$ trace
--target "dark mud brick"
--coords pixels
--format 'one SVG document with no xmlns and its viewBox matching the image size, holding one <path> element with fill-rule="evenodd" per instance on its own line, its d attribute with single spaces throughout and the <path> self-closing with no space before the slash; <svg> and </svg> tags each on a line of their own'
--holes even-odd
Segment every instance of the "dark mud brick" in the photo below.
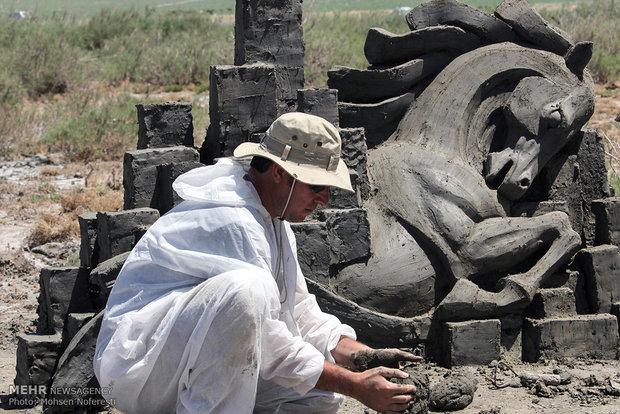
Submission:
<svg viewBox="0 0 620 414">
<path fill-rule="evenodd" d="M 545 280 L 541 286 L 542 289 L 564 288 L 568 288 L 572 293 L 575 304 L 575 309 L 578 314 L 586 314 L 591 312 L 586 289 L 586 277 L 579 270 L 571 269 L 567 269 L 552 274 Z"/>
<path fill-rule="evenodd" d="M 330 251 L 326 226 L 324 222 L 312 221 L 311 222 L 295 223 L 291 224 L 292 229 L 295 234 L 297 242 L 297 252 L 299 263 L 305 277 L 309 278 L 318 282 L 326 284 L 329 278 L 330 255 Z"/>
<path fill-rule="evenodd" d="M 620 255 L 618 247 L 613 245 L 603 245 L 580 250 L 575 258 L 575 262 L 585 278 L 585 284 L 590 311 L 594 313 L 607 313 L 611 311 L 612 304 L 620 300 Z"/>
<path fill-rule="evenodd" d="M 186 161 L 198 161 L 199 155 L 197 150 L 183 146 L 175 146 L 177 147 L 145 149 L 126 152 L 124 156 L 123 173 L 124 195 L 124 209 L 128 210 L 143 207 L 148 207 L 157 208 L 159 203 L 157 191 L 157 166 L 161 164 L 172 163 L 176 163 Z"/>
<path fill-rule="evenodd" d="M 619 302 L 612 304 L 611 314 L 615 316 L 618 320 L 619 326 L 620 324 L 620 302 Z M 620 330 L 620 327 L 619 328 Z"/>
<path fill-rule="evenodd" d="M 25 392 L 18 392 L 19 396 L 36 396 L 43 397 L 49 389 L 50 382 L 54 372 L 59 355 L 61 344 L 61 339 L 60 334 L 50 335 L 41 335 L 17 334 L 17 352 L 16 375 L 14 382 L 16 386 L 33 385 L 41 387 L 30 387 L 26 389 L 19 387 L 19 391 L 27 391 Z"/>
<path fill-rule="evenodd" d="M 363 209 L 329 209 L 322 212 L 324 216 L 327 229 L 330 252 L 330 264 L 335 265 L 360 260 L 367 257 L 370 253 L 370 234 L 369 223 L 367 219 L 367 212 Z"/>
<path fill-rule="evenodd" d="M 595 230 L 595 245 L 606 244 L 620 245 L 620 197 L 610 197 L 610 198 L 595 200 L 592 203 L 592 210 L 595 216 L 596 223 Z"/>
<path fill-rule="evenodd" d="M 424 3 L 417 7 L 407 14 L 406 20 L 411 30 L 421 29 L 426 27 L 442 25 L 453 25 L 476 34 L 481 38 L 494 42 L 503 42 L 508 41 L 515 42 L 519 40 L 518 36 L 514 33 L 511 26 L 494 16 L 490 15 L 456 0 L 433 0 Z"/>
<path fill-rule="evenodd" d="M 192 105 L 188 103 L 172 102 L 157 104 L 140 104 L 136 105 L 139 124 L 137 149 L 158 148 L 180 146 L 194 146 L 193 130 Z"/>
<path fill-rule="evenodd" d="M 550 25 L 524 0 L 505 0 L 495 9 L 495 15 L 509 24 L 516 33 L 524 40 L 551 52 L 564 56 L 572 46 L 569 36 L 561 30 Z"/>
<path fill-rule="evenodd" d="M 206 138 L 201 149 L 201 163 L 212 164 L 215 157 L 230 156 L 238 144 L 251 140 L 253 134 L 266 131 L 271 124 L 278 116 L 296 109 L 297 90 L 303 88 L 303 69 L 282 67 L 269 64 L 258 63 L 241 66 L 224 65 L 212 67 L 210 77 L 210 104 L 209 111 L 211 124 L 208 129 Z"/>
<path fill-rule="evenodd" d="M 401 34 L 395 34 L 380 28 L 369 28 L 364 47 L 364 53 L 369 63 L 376 65 L 401 64 L 431 52 L 448 51 L 457 55 L 472 50 L 480 45 L 479 37 L 458 27 L 445 25 L 430 27 Z"/>
<path fill-rule="evenodd" d="M 40 290 L 38 314 L 39 318 L 37 329 L 37 333 L 45 334 L 62 333 L 67 316 L 71 312 L 91 312 L 93 307 L 88 283 L 89 269 L 81 267 L 58 267 L 56 268 L 42 268 L 40 275 Z"/>
<path fill-rule="evenodd" d="M 597 314 L 595 315 L 580 315 L 563 318 L 552 318 L 540 320 L 526 318 L 523 333 L 523 360 L 527 362 L 535 362 L 542 357 L 549 359 L 582 357 L 580 358 L 616 359 L 618 351 L 618 325 L 616 317 L 610 314 Z"/>
<path fill-rule="evenodd" d="M 352 186 L 355 192 L 351 193 L 335 187 L 330 188 L 330 208 L 356 208 L 361 206 L 362 201 L 369 197 L 370 187 L 367 172 L 367 149 L 365 136 L 363 128 L 348 128 L 339 130 L 342 141 L 342 152 L 341 156 L 349 169 Z"/>
<path fill-rule="evenodd" d="M 599 131 L 593 130 L 586 130 L 583 134 L 578 146 L 577 157 L 577 163 L 579 167 L 579 193 L 575 194 L 574 197 L 579 197 L 583 210 L 582 227 L 582 236 L 587 246 L 593 245 L 595 237 L 595 216 L 592 210 L 592 201 L 609 197 L 613 194 L 610 188 L 607 177 L 607 170 L 605 164 L 605 151 L 603 137 Z"/>
<path fill-rule="evenodd" d="M 97 412 L 96 408 L 102 408 L 105 404 L 101 394 L 93 391 L 99 389 L 99 384 L 94 374 L 93 363 L 96 342 L 104 312 L 102 311 L 87 322 L 75 335 L 58 360 L 58 365 L 53 378 L 48 400 L 44 406 L 46 413 L 75 412 Z M 67 406 L 72 409 L 67 411 Z"/>
<path fill-rule="evenodd" d="M 140 208 L 136 209 L 115 212 L 98 212 L 98 237 L 100 248 L 100 263 L 122 253 L 130 251 L 147 230 L 160 216 L 157 210 L 150 208 Z"/>
<path fill-rule="evenodd" d="M 71 340 L 83 326 L 95 316 L 95 312 L 89 312 L 85 313 L 70 313 L 67 317 L 65 325 L 65 329 L 63 335 L 63 344 L 71 342 Z"/>
<path fill-rule="evenodd" d="M 572 316 L 576 315 L 575 298 L 572 290 L 568 288 L 556 288 L 554 289 L 539 289 L 539 290 L 534 297 L 529 309 L 528 314 L 531 317 L 537 319 Z"/>
<path fill-rule="evenodd" d="M 449 366 L 476 365 L 478 364 L 485 365 L 500 358 L 501 330 L 500 321 L 496 319 L 490 320 L 478 320 L 462 322 L 451 322 L 445 323 L 444 332 L 445 345 L 447 349 L 446 359 L 445 363 Z"/>
<path fill-rule="evenodd" d="M 104 306 L 117 277 L 130 253 L 128 250 L 128 252 L 122 253 L 102 262 L 90 272 L 89 279 L 89 284 L 97 290 L 98 301 Z"/>
<path fill-rule="evenodd" d="M 182 161 L 184 162 L 162 164 L 158 166 L 157 183 L 159 198 L 158 208 L 160 215 L 164 214 L 182 201 L 182 200 L 175 192 L 172 187 L 173 182 L 182 174 L 196 168 L 204 166 L 205 165 L 197 161 Z"/>
<path fill-rule="evenodd" d="M 89 268 L 95 267 L 98 262 L 97 228 L 97 213 L 85 213 L 78 216 L 78 221 L 80 229 L 81 242 L 80 249 L 80 262 L 81 266 Z"/>
<path fill-rule="evenodd" d="M 302 0 L 237 0 L 235 18 L 235 54 L 234 63 L 238 66 L 246 64 L 259 62 L 270 63 L 291 67 L 303 67 L 305 50 L 302 26 Z"/>
<path fill-rule="evenodd" d="M 301 89 L 297 91 L 297 111 L 314 115 L 321 117 L 325 119 L 337 127 L 339 126 L 339 122 L 338 107 L 337 103 L 338 99 L 338 91 L 335 89 L 325 89 L 314 88 L 310 89 Z"/>
</svg>

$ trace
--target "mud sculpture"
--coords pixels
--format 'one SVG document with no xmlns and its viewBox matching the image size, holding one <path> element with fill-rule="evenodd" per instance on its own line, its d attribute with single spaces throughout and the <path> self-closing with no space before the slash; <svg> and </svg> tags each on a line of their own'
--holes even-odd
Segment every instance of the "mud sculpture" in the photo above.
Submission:
<svg viewBox="0 0 620 414">
<path fill-rule="evenodd" d="M 544 280 L 569 260 L 582 244 L 580 235 L 573 230 L 565 212 L 551 212 L 533 217 L 512 217 L 511 206 L 526 193 L 541 170 L 562 147 L 577 139 L 594 109 L 593 83 L 585 67 L 592 54 L 591 43 L 572 44 L 567 37 L 547 24 L 525 1 L 505 0 L 492 16 L 453 0 L 433 0 L 414 9 L 406 16 L 412 32 L 399 36 L 378 28 L 369 31 L 364 52 L 372 65 L 366 72 L 339 67 L 329 71 L 329 86 L 343 92 L 340 105 L 341 127 L 365 126 L 368 140 L 368 171 L 373 190 L 364 204 L 370 224 L 372 255 L 363 263 L 357 263 L 342 269 L 333 280 L 333 295 L 321 286 L 313 286 L 330 308 L 355 306 L 379 325 L 405 326 L 416 316 L 430 315 L 439 320 L 450 321 L 493 318 L 525 309 Z M 386 84 L 372 97 L 372 89 L 356 95 L 354 86 L 362 79 L 381 79 Z M 391 115 L 380 124 L 364 115 L 390 106 Z M 430 36 L 435 41 L 412 43 Z M 395 71 L 407 71 L 408 75 L 394 76 Z M 397 96 L 385 96 L 386 92 L 403 93 Z M 448 65 L 441 65 L 451 55 Z M 404 103 L 395 109 L 397 100 Z"/>
</svg>

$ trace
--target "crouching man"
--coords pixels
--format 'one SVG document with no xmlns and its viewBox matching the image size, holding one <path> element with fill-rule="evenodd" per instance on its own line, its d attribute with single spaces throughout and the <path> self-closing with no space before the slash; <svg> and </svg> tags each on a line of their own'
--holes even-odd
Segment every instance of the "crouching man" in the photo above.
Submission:
<svg viewBox="0 0 620 414">
<path fill-rule="evenodd" d="M 220 159 L 215 165 L 197 168 L 177 178 L 173 188 L 184 201 L 153 224 L 132 251 L 118 277 L 107 304 L 94 359 L 94 369 L 101 386 L 109 388 L 108 398 L 124 413 L 336 413 L 346 394 L 379 411 L 396 412 L 405 410 L 415 386 L 390 383 L 389 377 L 405 378 L 407 374 L 396 368 L 379 367 L 359 372 L 355 362 L 360 355 L 379 352 L 355 340 L 355 332 L 332 315 L 323 313 L 308 290 L 297 260 L 295 239 L 288 222 L 300 222 L 320 205 L 328 204 L 328 186 L 352 191 L 348 169 L 340 157 L 341 143 L 337 129 L 322 118 L 300 113 L 288 113 L 274 121 L 261 143 L 243 143 L 233 151 L 236 158 L 253 157 L 250 167 L 230 158 Z M 385 350 L 396 361 L 416 361 L 420 358 L 396 349 Z"/>
</svg>

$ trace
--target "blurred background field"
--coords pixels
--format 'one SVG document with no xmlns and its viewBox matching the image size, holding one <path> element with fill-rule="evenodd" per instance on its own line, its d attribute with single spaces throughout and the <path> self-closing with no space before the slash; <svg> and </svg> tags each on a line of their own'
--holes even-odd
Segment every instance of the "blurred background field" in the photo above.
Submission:
<svg viewBox="0 0 620 414">
<path fill-rule="evenodd" d="M 126 9 L 130 7 L 137 9 L 142 9 L 149 7 L 159 11 L 203 11 L 213 14 L 228 14 L 234 12 L 235 0 L 134 0 L 130 2 L 119 0 L 98 0 L 94 1 L 74 0 L 9 0 L 0 5 L 0 12 L 9 13 L 18 10 L 26 10 L 38 16 L 47 16 L 60 12 L 67 12 L 79 17 L 85 17 L 94 15 L 102 9 Z M 414 7 L 420 4 L 425 0 L 415 0 L 409 1 L 393 0 L 304 0 L 304 11 L 335 11 L 393 9 L 404 6 Z M 464 3 L 476 7 L 496 7 L 502 0 L 465 0 Z M 575 4 L 582 0 L 534 0 L 529 4 L 562 4 L 566 5 Z M 604 1 L 602 0 L 589 0 L 593 1 Z"/>
<path fill-rule="evenodd" d="M 126 150 L 135 148 L 137 131 L 136 104 L 180 100 L 193 103 L 196 146 L 200 145 L 205 136 L 208 123 L 209 70 L 212 65 L 234 64 L 234 0 L 135 0 L 130 2 L 117 0 L 11 0 L 0 3 L 0 160 L 14 160 L 37 154 L 53 154 L 55 159 L 65 163 L 120 162 Z M 395 33 L 409 31 L 403 14 L 396 11 L 397 6 L 417 6 L 422 1 L 370 0 L 304 0 L 303 24 L 306 47 L 305 67 L 306 87 L 326 87 L 327 69 L 337 65 L 363 68 L 367 65 L 362 48 L 369 27 L 381 27 Z M 620 4 L 611 0 L 581 1 L 530 1 L 547 21 L 569 33 L 575 41 L 594 41 L 594 56 L 588 66 L 597 83 L 597 111 L 590 124 L 604 132 L 608 150 L 611 182 L 619 189 L 618 123 L 613 120 L 619 110 L 620 90 Z M 497 0 L 471 0 L 467 3 L 490 13 L 501 2 Z M 46 188 L 40 200 L 59 201 L 53 189 Z M 116 178 L 109 187 L 99 188 L 97 192 L 119 191 L 120 184 Z M 21 10 L 26 11 L 23 16 L 13 14 Z"/>
</svg>

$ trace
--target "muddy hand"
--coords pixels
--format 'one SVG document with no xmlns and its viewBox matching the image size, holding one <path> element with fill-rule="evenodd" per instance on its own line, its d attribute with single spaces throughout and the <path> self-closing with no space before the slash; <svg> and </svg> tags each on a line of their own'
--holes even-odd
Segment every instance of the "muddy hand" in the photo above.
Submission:
<svg viewBox="0 0 620 414">
<path fill-rule="evenodd" d="M 359 394 L 352 396 L 367 406 L 377 411 L 386 413 L 399 412 L 406 410 L 416 391 L 415 385 L 411 384 L 397 384 L 389 381 L 390 378 L 396 378 L 405 379 L 410 375 L 397 369 L 382 367 L 377 367 L 357 374 L 361 378 L 359 390 Z"/>
<path fill-rule="evenodd" d="M 422 358 L 401 350 L 393 348 L 388 348 L 384 349 L 377 349 L 363 350 L 352 353 L 350 359 L 355 368 L 361 371 L 365 371 L 372 368 L 382 366 L 392 368 L 400 368 L 400 363 L 404 361 L 409 361 L 416 362 L 421 360 Z"/>
</svg>

